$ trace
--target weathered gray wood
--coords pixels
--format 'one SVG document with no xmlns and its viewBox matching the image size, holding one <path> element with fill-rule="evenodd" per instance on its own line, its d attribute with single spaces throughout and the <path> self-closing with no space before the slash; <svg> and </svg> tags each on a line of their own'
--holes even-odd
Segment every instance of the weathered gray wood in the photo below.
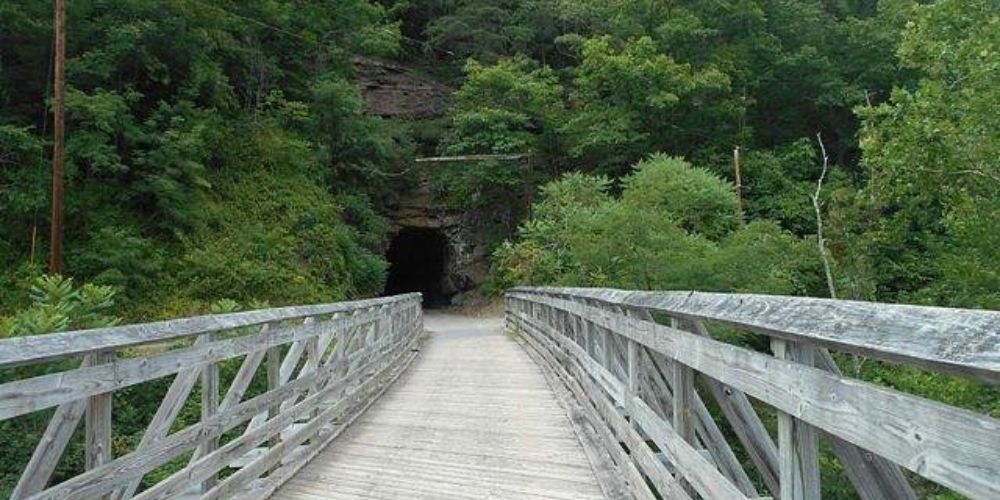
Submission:
<svg viewBox="0 0 1000 500">
<path fill-rule="evenodd" d="M 271 448 L 257 460 L 236 472 L 203 497 L 206 500 L 231 498 L 232 494 L 246 485 L 247 481 L 279 466 L 281 459 L 303 442 L 309 439 L 319 431 L 322 426 L 326 425 L 336 416 L 357 399 L 370 400 L 379 387 L 380 377 L 388 367 L 384 367 L 373 375 L 366 370 L 350 377 L 360 382 L 351 392 L 349 396 L 343 398 L 337 403 L 323 409 L 316 418 L 311 419 L 308 423 L 285 438 L 277 445 Z M 412 360 L 412 353 L 401 351 L 392 361 L 396 362 L 407 359 Z M 372 369 L 376 368 L 376 363 L 372 362 Z"/>
<path fill-rule="evenodd" d="M 694 373 L 691 368 L 681 363 L 672 363 L 673 414 L 673 429 L 684 442 L 695 443 L 693 409 L 694 387 Z"/>
<path fill-rule="evenodd" d="M 45 375 L 0 385 L 0 421 L 84 397 L 106 393 L 132 385 L 170 375 L 191 366 L 197 366 L 219 361 L 251 352 L 263 345 L 277 345 L 294 340 L 301 340 L 318 334 L 316 325 L 302 325 L 270 331 L 262 334 L 216 340 L 147 357 L 119 359 L 113 363 L 99 364 L 70 371 Z M 366 315 L 339 322 L 345 326 L 370 320 Z"/>
<path fill-rule="evenodd" d="M 134 452 L 140 452 L 154 442 L 162 438 L 168 434 L 172 424 L 181 410 L 195 384 L 198 380 L 201 371 L 197 366 L 177 374 L 137 446 Z M 123 488 L 115 493 L 111 498 L 120 499 L 130 499 L 140 484 L 140 478 L 129 483 Z M 206 337 L 198 338 L 198 342 L 202 342 Z"/>
<path fill-rule="evenodd" d="M 201 382 L 201 421 L 208 421 L 218 413 L 219 405 L 219 366 L 213 362 L 202 367 Z M 204 455 L 210 453 L 218 448 L 219 436 L 207 436 L 197 448 L 196 455 Z M 215 485 L 217 477 L 214 472 L 202 482 L 202 491 L 206 491 Z"/>
<path fill-rule="evenodd" d="M 827 434 L 834 452 L 843 466 L 848 477 L 863 500 L 917 500 L 916 494 L 898 466 L 870 451 L 864 450 L 833 435 Z M 817 366 L 836 375 L 842 375 L 830 353 L 824 349 L 819 349 L 817 353 Z"/>
<path fill-rule="evenodd" d="M 225 411 L 241 401 L 260 365 L 269 351 L 268 349 L 260 349 L 247 354 L 231 384 L 219 406 L 219 412 Z"/>
<path fill-rule="evenodd" d="M 567 341 L 556 332 L 551 331 L 545 332 L 549 327 L 538 320 L 520 316 L 526 335 L 525 339 L 532 348 L 547 361 L 550 368 L 554 370 L 582 403 L 592 412 L 597 411 L 591 418 L 593 422 L 600 422 L 605 431 L 610 431 L 605 446 L 617 459 L 621 472 L 625 473 L 632 494 L 640 498 L 654 499 L 637 466 L 661 492 L 672 492 L 672 498 L 686 499 L 690 498 L 679 486 L 672 475 L 641 440 L 637 433 L 611 405 L 600 389 L 589 380 L 586 368 L 579 365 L 580 359 L 572 354 L 565 356 Z M 624 442 L 629 454 L 623 452 L 619 442 Z M 562 355 L 562 363 L 554 357 Z M 601 366 L 593 361 L 592 366 Z M 561 346 L 556 347 L 553 342 Z"/>
<path fill-rule="evenodd" d="M 564 372 L 557 372 L 558 361 L 548 352 L 538 352 L 536 345 L 530 343 L 526 336 L 531 334 L 521 324 L 521 319 L 511 316 L 505 325 L 507 332 L 515 332 L 523 348 L 541 369 L 551 388 L 566 410 L 569 418 L 579 436 L 599 484 L 606 498 L 626 498 L 630 496 L 628 483 L 624 481 L 623 474 L 615 459 L 622 461 L 627 459 L 616 439 L 605 426 L 599 424 L 600 420 L 593 408 L 592 404 L 581 400 L 582 393 L 578 389 L 574 390 L 569 387 L 577 383 Z M 578 329 L 580 325 L 578 321 L 573 321 L 571 328 Z M 582 334 L 581 330 L 576 330 L 578 334 Z"/>
<path fill-rule="evenodd" d="M 696 449 L 671 427 L 657 417 L 655 413 L 643 401 L 639 400 L 634 403 L 637 419 L 645 432 L 669 457 L 686 482 L 704 498 L 735 499 L 748 498 L 739 489 L 726 478 Z"/>
<path fill-rule="evenodd" d="M 464 319 L 449 315 L 437 315 L 427 323 L 432 336 L 408 374 L 342 436 L 273 494 L 275 500 L 366 497 L 373 498 L 546 498 L 570 500 L 597 500 L 601 491 L 589 472 L 590 465 L 551 390 L 529 357 L 490 319 Z M 266 495 L 268 478 L 258 483 Z M 254 491 L 249 498 L 260 498 Z"/>
<path fill-rule="evenodd" d="M 810 367 L 774 358 L 671 328 L 612 314 L 571 301 L 542 295 L 517 292 L 514 297 L 537 302 L 585 316 L 598 325 L 612 329 L 707 375 L 770 404 L 798 418 L 863 448 L 875 450 L 886 458 L 959 492 L 978 498 L 989 498 L 1000 495 L 1000 486 L 994 478 L 1000 477 L 1000 422 L 995 419 L 859 381 L 848 380 Z"/>
<path fill-rule="evenodd" d="M 692 446 L 684 442 L 678 434 L 666 424 L 638 397 L 634 397 L 632 401 L 626 403 L 626 408 L 634 408 L 637 413 L 633 414 L 634 422 L 640 424 L 643 431 L 657 442 L 659 448 L 668 452 L 675 464 L 690 475 L 697 490 L 707 498 L 748 498 L 726 478 Z M 634 452 L 633 457 L 637 460 L 651 451 L 611 407 L 607 407 L 604 412 L 604 419 L 616 430 L 616 434 L 625 442 L 627 447 Z M 659 461 L 648 455 L 658 465 L 657 469 L 668 475 L 669 483 L 663 483 L 664 478 L 653 482 L 661 486 L 660 492 L 667 493 L 669 498 L 681 498 L 689 496 L 669 474 Z M 586 373 L 587 360 L 580 358 L 584 353 L 580 350 L 569 348 L 564 344 L 561 348 L 569 353 L 576 366 L 585 372 L 576 375 L 575 379 L 585 385 L 589 384 L 591 374 Z M 597 386 L 591 386 L 590 398 L 597 404 L 601 402 L 607 404 L 607 398 L 594 394 Z M 552 327 L 545 325 L 534 324 L 535 329 L 544 330 Z M 553 337 L 558 334 L 549 330 L 548 334 Z M 556 349 L 550 346 L 550 350 Z"/>
<path fill-rule="evenodd" d="M 53 414 L 41 439 L 36 447 L 28 464 L 22 473 L 16 486 L 11 495 L 12 500 L 25 498 L 44 489 L 48 483 L 83 415 L 87 407 L 87 400 L 79 400 L 60 405 Z"/>
<path fill-rule="evenodd" d="M 112 460 L 111 438 L 112 396 L 106 393 L 94 395 L 88 398 L 85 414 L 85 470 L 92 470 Z M 91 366 L 111 365 L 115 359 L 115 351 L 101 351 L 94 354 L 91 358 Z"/>
<path fill-rule="evenodd" d="M 819 498 L 820 490 L 818 436 L 815 428 L 785 412 L 778 411 L 779 474 L 781 489 L 781 500 L 803 500 Z M 794 361 L 811 367 L 814 363 L 815 348 L 795 343 L 791 344 L 782 339 L 772 339 L 772 349 L 776 358 Z"/>
<path fill-rule="evenodd" d="M 953 374 L 978 378 L 994 384 L 1000 383 L 1000 312 L 797 297 L 691 292 L 648 292 L 605 289 L 543 288 L 521 288 L 513 290 L 553 296 L 573 297 L 660 311 L 692 318 L 721 322 L 771 336 L 808 341 L 840 351 L 865 355 L 876 359 L 913 364 Z"/>
<path fill-rule="evenodd" d="M 126 455 L 46 490 L 34 497 L 38 499 L 57 498 L 70 498 L 87 499 L 100 495 L 138 477 L 195 447 L 207 436 L 217 436 L 247 420 L 264 408 L 270 407 L 277 402 L 307 391 L 316 378 L 332 378 L 333 374 L 331 369 L 306 375 L 231 408 L 228 412 L 219 414 L 175 433 L 152 444 L 141 453 Z M 327 392 L 334 392 L 341 384 L 334 383 L 282 415 L 291 421 L 308 412 L 324 401 Z"/>
<path fill-rule="evenodd" d="M 253 431 L 225 444 L 211 453 L 202 457 L 184 469 L 172 475 L 137 497 L 143 500 L 170 498 L 182 492 L 191 484 L 206 479 L 212 470 L 217 470 L 229 463 L 232 459 L 243 455 L 293 423 L 298 416 L 313 410 L 323 404 L 326 393 L 335 391 L 348 384 L 348 378 L 357 378 L 356 374 L 330 381 L 324 390 L 310 397 L 286 411 L 269 420 Z M 321 425 L 329 421 L 329 417 L 335 415 L 350 402 L 350 397 L 341 397 L 337 402 L 329 406 L 323 405 L 323 413 L 310 421 Z M 255 475 L 245 472 L 240 477 L 244 480 Z M 397 356 L 402 356 L 408 353 L 401 349 Z M 259 472 L 256 467 L 253 472 Z M 287 452 L 287 448 L 280 448 Z M 270 450 L 279 449 L 275 447 Z"/>
<path fill-rule="evenodd" d="M 86 411 L 87 402 L 84 398 L 68 403 L 64 403 L 57 408 L 52 416 L 42 437 L 34 450 L 31 458 L 20 476 L 17 484 L 11 494 L 11 499 L 16 500 L 27 497 L 44 489 L 48 483 L 81 419 Z M 93 363 L 93 355 L 86 355 L 81 366 L 87 366 Z"/>
<path fill-rule="evenodd" d="M 696 423 L 696 435 L 699 436 L 724 475 L 731 481 L 738 486 L 743 493 L 749 497 L 758 497 L 756 488 L 732 450 L 699 394 L 695 390 L 692 401 Z M 641 347 L 645 358 L 649 360 L 650 366 L 650 377 L 657 386 L 657 393 L 670 407 L 670 412 L 664 414 L 661 418 L 667 419 L 672 413 L 673 400 L 672 391 L 667 387 L 665 375 L 670 370 L 664 358 L 649 351 L 647 347 Z M 766 435 L 766 431 L 761 423 L 761 431 Z"/>
<path fill-rule="evenodd" d="M 694 430 L 696 435 L 701 438 L 711 455 L 717 462 L 724 475 L 735 484 L 748 496 L 757 497 L 757 491 L 739 461 L 726 442 L 724 437 L 696 391 L 694 391 L 692 384 L 691 403 L 694 413 Z M 651 394 L 656 396 L 668 406 L 663 408 L 665 417 L 673 414 L 672 407 L 673 403 L 672 390 L 664 383 L 670 379 L 666 375 L 671 372 L 672 368 L 666 359 L 658 359 L 647 348 L 643 347 L 639 350 L 644 354 L 643 358 L 652 364 L 645 369 L 650 379 L 658 388 Z M 624 309 L 621 313 L 643 321 L 653 321 L 648 312 L 634 309 Z M 594 370 L 598 377 L 607 377 L 598 371 Z"/>
<path fill-rule="evenodd" d="M 125 347 L 168 341 L 186 337 L 268 323 L 370 308 L 387 304 L 401 304 L 420 300 L 418 293 L 390 297 L 322 305 L 279 308 L 219 315 L 206 316 L 116 327 L 13 338 L 0 340 L 0 369 L 9 367 L 106 350 L 119 350 Z"/>
<path fill-rule="evenodd" d="M 328 406 L 331 395 L 363 381 L 357 378 L 386 365 L 386 359 L 403 337 L 403 327 L 420 325 L 419 294 L 365 302 L 362 309 L 342 308 L 351 313 L 348 317 L 336 312 L 330 321 L 316 316 L 316 326 L 268 329 L 280 319 L 266 323 L 258 334 L 246 335 L 241 330 L 219 340 L 212 339 L 212 329 L 197 334 L 195 345 L 140 358 L 115 358 L 114 349 L 96 352 L 84 350 L 99 337 L 109 337 L 110 345 L 126 341 L 136 345 L 171 338 L 172 333 L 143 325 L 121 330 L 84 332 L 56 336 L 56 341 L 79 340 L 79 344 L 51 350 L 46 343 L 26 344 L 43 347 L 5 365 L 14 366 L 25 360 L 60 358 L 82 350 L 92 352 L 81 369 L 11 382 L 0 386 L 0 420 L 52 405 L 60 405 L 18 488 L 17 495 L 35 498 L 100 498 L 112 493 L 118 498 L 129 498 L 141 478 L 151 470 L 198 446 L 192 464 L 208 455 L 213 457 L 219 435 L 266 409 L 280 405 L 282 401 L 300 402 L 289 412 L 284 426 L 274 425 L 274 432 L 260 438 L 264 440 L 285 432 L 291 423 L 309 418 Z M 111 402 L 113 390 L 174 373 L 178 373 L 136 450 L 117 459 L 111 456 Z M 244 403 L 242 398 L 269 346 L 275 352 L 288 342 L 302 344 L 308 356 L 295 380 Z M 341 383 L 329 384 L 336 367 L 318 369 L 327 344 L 335 337 L 335 329 L 349 330 L 371 324 L 376 321 L 385 326 L 377 334 L 372 328 L 366 344 L 355 344 L 343 361 L 348 374 Z M 86 472 L 63 483 L 44 489 L 79 419 L 85 418 Z M 167 436 L 170 426 L 202 372 L 203 419 L 199 423 Z M 224 400 L 219 402 L 218 360 L 247 355 Z M 235 317 L 239 321 L 280 316 L 289 311 L 305 312 L 316 308 L 293 308 Z M 209 479 L 227 464 L 219 464 L 214 468 L 201 470 L 201 479 Z M 148 338 L 128 340 L 128 335 L 144 331 L 152 333 Z M 20 343 L 0 342 L 2 349 Z M 220 317 L 227 326 L 232 316 Z M 205 323 L 187 322 L 187 326 L 201 325 Z M 418 328 L 406 329 L 412 335 Z M 9 354 L 0 351 L 0 359 Z"/>
<path fill-rule="evenodd" d="M 639 366 L 641 361 L 638 349 L 638 344 L 630 339 L 627 344 L 627 364 L 628 368 L 626 390 L 623 398 L 626 403 L 625 407 L 627 416 L 632 417 L 632 411 L 631 407 L 632 403 L 637 396 L 638 390 Z"/>
<path fill-rule="evenodd" d="M 389 380 L 381 385 L 375 394 L 369 396 L 359 408 L 351 408 L 344 410 L 345 415 L 335 427 L 324 427 L 319 430 L 319 434 L 303 453 L 292 461 L 280 467 L 271 473 L 260 483 L 249 489 L 245 489 L 239 493 L 240 498 L 248 500 L 267 500 L 280 487 L 290 479 L 345 430 L 373 404 L 406 369 L 417 355 L 411 354 L 396 368 L 388 374 Z"/>
<path fill-rule="evenodd" d="M 704 377 L 703 380 L 722 411 L 734 432 L 753 462 L 768 488 L 775 497 L 780 496 L 780 485 L 778 477 L 778 456 L 777 447 L 749 400 L 743 392 L 725 385 L 710 377 Z M 702 322 L 694 321 L 688 325 L 694 328 L 690 332 L 710 339 L 709 333 Z"/>
</svg>

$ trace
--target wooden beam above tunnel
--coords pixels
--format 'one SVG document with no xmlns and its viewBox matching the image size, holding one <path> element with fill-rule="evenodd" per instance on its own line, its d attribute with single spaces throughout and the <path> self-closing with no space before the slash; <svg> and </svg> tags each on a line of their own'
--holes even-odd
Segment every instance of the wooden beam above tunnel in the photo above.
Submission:
<svg viewBox="0 0 1000 500">
<path fill-rule="evenodd" d="M 514 161 L 527 158 L 531 155 L 522 153 L 516 154 L 485 154 L 465 155 L 453 156 L 431 157 L 424 157 L 415 159 L 415 163 L 441 163 L 454 162 L 477 161 Z"/>
</svg>

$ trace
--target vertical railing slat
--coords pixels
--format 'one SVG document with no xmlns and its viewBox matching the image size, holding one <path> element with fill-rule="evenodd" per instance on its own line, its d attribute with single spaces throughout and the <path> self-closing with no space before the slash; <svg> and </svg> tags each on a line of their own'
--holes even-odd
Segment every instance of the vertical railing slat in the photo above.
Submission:
<svg viewBox="0 0 1000 500">
<path fill-rule="evenodd" d="M 820 498 L 819 458 L 818 453 L 818 436 L 815 428 L 785 412 L 778 411 L 778 438 L 780 490 L 780 500 L 803 500 Z M 772 339 L 772 349 L 775 357 L 803 364 L 810 367 L 814 365 L 815 348 L 798 343 L 779 339 Z"/>
</svg>

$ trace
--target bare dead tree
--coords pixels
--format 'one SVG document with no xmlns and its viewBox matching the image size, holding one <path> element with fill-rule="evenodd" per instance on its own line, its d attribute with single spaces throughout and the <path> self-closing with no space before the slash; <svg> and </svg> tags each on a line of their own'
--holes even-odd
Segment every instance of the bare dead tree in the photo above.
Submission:
<svg viewBox="0 0 1000 500">
<path fill-rule="evenodd" d="M 822 169 L 821 174 L 817 182 L 817 187 L 815 193 L 811 198 L 814 207 L 817 224 L 817 245 L 823 264 L 830 297 L 836 300 L 837 294 L 831 268 L 829 252 L 826 245 L 820 200 L 823 184 L 829 168 L 829 161 L 826 149 L 821 136 L 821 133 L 817 133 L 817 138 L 822 154 Z"/>
</svg>

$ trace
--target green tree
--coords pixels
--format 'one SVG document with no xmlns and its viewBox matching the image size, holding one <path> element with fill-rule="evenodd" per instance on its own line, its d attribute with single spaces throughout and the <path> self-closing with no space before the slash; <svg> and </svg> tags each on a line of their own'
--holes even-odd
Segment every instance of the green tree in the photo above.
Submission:
<svg viewBox="0 0 1000 500">
<path fill-rule="evenodd" d="M 917 19 L 907 25 L 898 54 L 904 65 L 920 73 L 919 83 L 911 90 L 896 88 L 889 103 L 860 110 L 865 122 L 863 138 L 864 164 L 872 174 L 866 201 L 871 202 L 870 210 L 883 214 L 873 226 L 870 236 L 875 253 L 875 270 L 880 296 L 941 304 L 996 308 L 1000 303 L 1000 247 L 995 228 L 1000 226 L 1000 143 L 995 132 L 1000 128 L 1000 115 L 996 107 L 1000 94 L 995 77 L 1000 65 L 1000 20 L 993 2 L 986 0 L 967 2 L 945 0 L 919 8 Z"/>
</svg>

